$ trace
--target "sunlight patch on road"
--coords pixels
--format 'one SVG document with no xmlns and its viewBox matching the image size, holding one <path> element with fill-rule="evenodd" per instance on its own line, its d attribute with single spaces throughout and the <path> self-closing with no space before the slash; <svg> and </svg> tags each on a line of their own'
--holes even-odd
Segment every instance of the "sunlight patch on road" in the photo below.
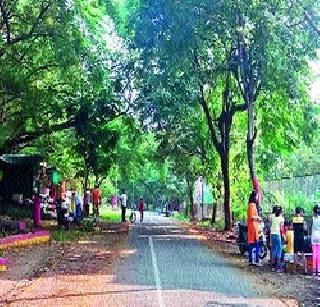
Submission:
<svg viewBox="0 0 320 307">
<path fill-rule="evenodd" d="M 189 235 L 171 234 L 173 235 L 168 234 L 164 234 L 162 235 L 152 235 L 152 238 L 155 239 L 159 240 L 164 239 L 176 239 L 193 240 L 207 240 L 207 237 L 202 235 Z M 147 238 L 150 236 L 148 235 L 140 235 L 137 237 L 142 238 Z"/>
<path fill-rule="evenodd" d="M 97 244 L 99 242 L 92 240 L 81 240 L 76 243 L 83 245 Z"/>
</svg>

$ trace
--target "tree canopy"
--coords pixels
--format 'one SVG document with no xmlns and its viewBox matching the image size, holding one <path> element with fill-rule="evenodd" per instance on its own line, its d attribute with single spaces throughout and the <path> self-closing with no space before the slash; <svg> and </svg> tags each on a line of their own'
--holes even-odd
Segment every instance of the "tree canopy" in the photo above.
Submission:
<svg viewBox="0 0 320 307">
<path fill-rule="evenodd" d="M 84 190 L 92 183 L 102 185 L 108 193 L 116 193 L 116 188 L 123 187 L 132 192 L 132 199 L 146 195 L 153 204 L 160 194 L 187 202 L 192 210 L 192 187 L 197 175 L 201 173 L 215 186 L 223 186 L 223 199 L 226 230 L 231 228 L 231 212 L 241 215 L 255 176 L 261 181 L 267 180 L 276 169 L 282 174 L 300 173 L 305 167 L 293 162 L 299 157 L 309 171 L 317 172 L 317 152 L 307 147 L 316 148 L 319 129 L 318 106 L 310 97 L 311 74 L 310 61 L 317 60 L 319 41 L 320 2 L 307 0 L 299 1 L 284 0 L 274 1 L 220 1 L 110 0 L 74 1 L 46 0 L 0 0 L 0 149 L 0 154 L 12 152 L 27 152 L 40 153 L 59 168 L 65 177 L 78 181 Z"/>
</svg>

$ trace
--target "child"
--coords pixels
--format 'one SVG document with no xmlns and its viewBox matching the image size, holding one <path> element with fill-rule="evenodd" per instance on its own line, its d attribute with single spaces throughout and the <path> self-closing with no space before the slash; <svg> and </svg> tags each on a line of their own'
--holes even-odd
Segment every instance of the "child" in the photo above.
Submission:
<svg viewBox="0 0 320 307">
<path fill-rule="evenodd" d="M 281 229 L 284 224 L 284 219 L 282 215 L 282 209 L 281 207 L 277 207 L 275 211 L 275 215 L 272 218 L 271 230 L 272 254 L 272 271 L 276 270 L 278 272 L 282 272 L 282 264 L 281 260 L 282 256 L 282 252 L 283 246 L 282 248 Z"/>
<path fill-rule="evenodd" d="M 294 266 L 296 272 L 296 267 L 298 263 L 298 253 L 303 253 L 304 249 L 304 213 L 302 208 L 297 207 L 295 210 L 295 215 L 293 219 L 294 240 Z"/>
<path fill-rule="evenodd" d="M 285 235 L 286 247 L 285 251 L 288 256 L 287 258 L 289 263 L 293 263 L 294 247 L 294 236 L 293 227 L 291 222 L 288 223 L 288 228 Z"/>
<path fill-rule="evenodd" d="M 314 217 L 313 215 L 312 224 L 311 240 L 312 246 L 313 272 L 313 276 L 317 276 L 319 274 L 320 270 L 320 216 L 319 218 L 320 208 L 316 204 L 313 209 Z"/>
</svg>

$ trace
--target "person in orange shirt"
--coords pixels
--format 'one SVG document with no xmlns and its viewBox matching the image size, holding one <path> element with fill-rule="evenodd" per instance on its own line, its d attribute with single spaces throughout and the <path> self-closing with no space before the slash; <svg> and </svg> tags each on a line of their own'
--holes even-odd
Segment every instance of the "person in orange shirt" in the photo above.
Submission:
<svg viewBox="0 0 320 307">
<path fill-rule="evenodd" d="M 249 264 L 250 266 L 255 265 L 260 266 L 259 261 L 259 242 L 258 244 L 259 236 L 259 224 L 260 218 L 258 214 L 257 207 L 257 195 L 255 191 L 252 191 L 249 198 L 248 211 L 248 234 L 249 256 Z M 253 261 L 253 252 L 255 249 L 255 264 Z"/>
<path fill-rule="evenodd" d="M 97 185 L 96 185 L 92 192 L 92 196 L 93 210 L 94 217 L 97 221 L 99 217 L 99 207 L 101 203 L 101 193 Z"/>
</svg>

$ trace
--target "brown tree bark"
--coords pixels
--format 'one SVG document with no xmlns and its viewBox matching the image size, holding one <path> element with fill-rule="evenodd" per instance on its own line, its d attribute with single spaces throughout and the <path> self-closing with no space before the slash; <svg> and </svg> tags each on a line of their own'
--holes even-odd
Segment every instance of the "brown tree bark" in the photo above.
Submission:
<svg viewBox="0 0 320 307">
<path fill-rule="evenodd" d="M 219 155 L 221 164 L 221 171 L 223 176 L 224 186 L 224 200 L 225 222 L 225 229 L 230 230 L 232 226 L 231 223 L 231 204 L 230 181 L 229 165 L 230 155 L 230 136 L 233 114 L 232 106 L 226 102 L 227 97 L 224 97 L 223 109 L 218 121 L 218 127 L 220 134 L 221 141 L 219 143 L 216 133 L 216 129 L 213 124 L 213 121 L 211 117 L 207 103 L 203 95 L 201 103 L 207 120 L 213 145 L 215 146 L 216 150 Z M 229 87 L 227 90 L 229 91 Z"/>
<path fill-rule="evenodd" d="M 89 176 L 89 171 L 87 165 L 85 165 L 84 172 L 84 176 L 83 195 L 83 205 L 84 203 L 83 209 L 86 217 L 90 216 L 89 215 L 89 199 L 87 199 L 88 182 Z"/>
<path fill-rule="evenodd" d="M 231 224 L 231 201 L 230 184 L 229 163 L 229 154 L 226 156 L 222 155 L 221 157 L 220 155 L 221 163 L 221 169 L 223 177 L 224 185 L 224 204 L 225 224 L 225 230 L 231 230 L 232 225 Z"/>
<path fill-rule="evenodd" d="M 187 180 L 188 194 L 189 200 L 190 216 L 192 221 L 194 220 L 194 216 L 193 203 L 193 186 L 192 182 L 188 177 Z"/>
<path fill-rule="evenodd" d="M 250 178 L 253 184 L 253 181 L 255 175 L 256 175 L 254 159 L 254 147 L 255 133 L 254 112 L 254 106 L 252 102 L 248 102 L 248 121 L 247 142 L 247 154 L 250 177 Z"/>
</svg>

